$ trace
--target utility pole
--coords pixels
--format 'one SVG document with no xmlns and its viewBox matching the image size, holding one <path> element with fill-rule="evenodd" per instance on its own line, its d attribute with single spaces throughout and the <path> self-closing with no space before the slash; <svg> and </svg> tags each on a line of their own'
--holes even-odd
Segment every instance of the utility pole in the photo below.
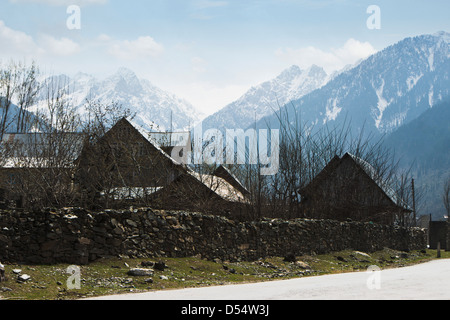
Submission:
<svg viewBox="0 0 450 320">
<path fill-rule="evenodd" d="M 171 109 L 170 114 L 170 123 L 169 140 L 169 146 L 172 146 L 172 140 L 173 124 L 173 112 Z"/>
</svg>

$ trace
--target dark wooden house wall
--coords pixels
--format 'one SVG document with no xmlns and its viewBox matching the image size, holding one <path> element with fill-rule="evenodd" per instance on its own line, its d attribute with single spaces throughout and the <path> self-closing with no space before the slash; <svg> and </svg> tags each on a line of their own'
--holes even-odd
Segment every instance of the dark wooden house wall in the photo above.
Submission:
<svg viewBox="0 0 450 320">
<path fill-rule="evenodd" d="M 313 183 L 302 191 L 302 207 L 304 211 L 304 215 L 316 218 L 327 218 L 341 220 L 350 219 L 381 222 L 390 224 L 393 220 L 393 215 L 401 211 L 389 198 L 379 186 L 350 158 L 343 158 L 342 160 L 334 159 L 318 176 Z"/>
</svg>

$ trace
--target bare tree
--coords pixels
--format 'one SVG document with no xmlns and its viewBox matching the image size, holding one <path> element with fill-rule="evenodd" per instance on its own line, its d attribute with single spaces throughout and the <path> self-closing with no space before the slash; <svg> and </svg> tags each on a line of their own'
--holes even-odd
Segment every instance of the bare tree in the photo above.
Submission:
<svg viewBox="0 0 450 320">
<path fill-rule="evenodd" d="M 18 179 L 14 168 L 18 156 L 17 149 L 19 147 L 18 142 L 10 139 L 13 135 L 7 139 L 4 139 L 6 133 L 23 133 L 30 129 L 29 125 L 34 120 L 34 116 L 28 110 L 34 103 L 39 90 L 39 86 L 36 80 L 39 70 L 33 62 L 29 67 L 23 63 L 17 63 L 12 61 L 5 66 L 0 66 L 0 164 L 2 168 L 2 182 L 0 187 L 4 195 L 10 192 L 9 185 L 14 184 L 15 189 L 18 184 Z"/>
<path fill-rule="evenodd" d="M 13 99 L 18 86 L 19 73 L 15 65 L 12 62 L 8 67 L 0 69 L 0 100 L 1 113 L 0 124 L 0 140 L 2 140 L 4 134 L 8 129 L 10 125 L 14 120 L 10 117 L 10 111 Z"/>
<path fill-rule="evenodd" d="M 34 62 L 29 66 L 23 63 L 16 63 L 12 61 L 6 67 L 0 68 L 0 93 L 1 101 L 0 105 L 1 109 L 0 126 L 0 139 L 7 130 L 21 133 L 26 131 L 26 125 L 30 120 L 31 113 L 27 111 L 34 103 L 39 91 L 39 85 L 36 78 L 40 72 Z M 17 108 L 16 112 L 12 114 L 11 106 L 15 103 Z"/>
<path fill-rule="evenodd" d="M 309 184 L 327 165 L 336 156 L 341 157 L 348 152 L 364 166 L 370 167 L 370 178 L 380 185 L 394 189 L 390 195 L 400 193 L 398 199 L 402 199 L 401 206 L 405 200 L 409 205 L 411 200 L 411 189 L 407 183 L 412 178 L 409 171 L 403 172 L 399 171 L 399 162 L 394 153 L 383 146 L 383 138 L 365 132 L 364 127 L 356 134 L 351 128 L 350 122 L 346 120 L 338 126 L 324 126 L 319 129 L 302 121 L 301 117 L 292 105 L 292 112 L 288 112 L 288 106 L 277 111 L 281 139 L 279 148 L 280 152 L 280 171 L 274 176 L 260 176 L 256 166 L 247 166 L 237 172 L 251 192 L 256 217 L 267 216 L 271 217 L 292 218 L 304 217 L 311 218 L 337 218 L 330 214 L 328 207 L 319 208 L 314 212 L 305 209 L 299 191 Z M 370 195 L 368 190 L 359 190 L 355 185 L 355 190 L 329 190 L 323 195 L 324 199 L 341 199 L 341 194 L 345 194 L 352 202 L 341 203 L 335 202 L 334 206 L 344 214 L 349 211 L 360 212 L 368 211 L 368 203 L 376 204 L 375 194 Z M 403 211 L 395 217 L 396 223 L 405 224 L 411 224 L 412 218 Z M 342 185 L 350 186 L 355 184 L 354 177 L 348 176 Z M 384 215 L 392 215 L 381 208 L 379 213 L 380 217 Z M 367 193 L 366 197 L 361 197 L 359 193 Z M 366 203 L 360 202 L 364 198 Z"/>
<path fill-rule="evenodd" d="M 17 99 L 18 112 L 16 122 L 17 120 L 17 132 L 22 133 L 26 132 L 30 129 L 26 126 L 32 122 L 32 115 L 30 111 L 29 113 L 29 108 L 35 104 L 37 96 L 40 90 L 40 86 L 37 80 L 37 76 L 39 75 L 39 71 L 34 61 L 29 67 L 23 64 L 19 64 L 17 67 L 19 71 L 18 77 L 19 77 L 18 85 L 16 93 Z"/>
<path fill-rule="evenodd" d="M 69 88 L 67 83 L 54 78 L 52 81 L 48 82 L 43 93 L 46 97 L 45 106 L 34 113 L 33 117 L 28 117 L 23 113 L 17 125 L 27 132 L 14 136 L 14 154 L 11 165 L 16 173 L 16 179 L 10 186 L 11 190 L 22 198 L 22 205 L 26 207 L 59 206 L 65 206 L 74 205 L 75 195 L 72 184 L 73 162 L 80 148 L 81 140 L 77 130 L 81 124 L 76 110 L 66 98 L 69 92 Z M 26 86 L 20 89 L 22 99 L 20 103 L 24 109 L 34 100 L 29 95 L 38 89 L 31 89 L 33 83 L 30 83 L 25 91 Z M 33 132 L 29 131 L 33 127 Z"/>
</svg>

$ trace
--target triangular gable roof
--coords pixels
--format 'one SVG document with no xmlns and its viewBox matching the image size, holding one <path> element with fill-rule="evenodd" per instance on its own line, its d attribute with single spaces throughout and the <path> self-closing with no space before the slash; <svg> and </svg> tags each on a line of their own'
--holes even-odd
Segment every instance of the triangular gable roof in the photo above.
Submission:
<svg viewBox="0 0 450 320">
<path fill-rule="evenodd" d="M 111 131 L 115 129 L 116 127 L 124 125 L 129 127 L 134 130 L 140 135 L 155 149 L 166 159 L 178 168 L 184 171 L 187 169 L 174 159 L 167 154 L 156 142 L 156 141 L 152 139 L 150 135 L 141 127 L 125 117 L 123 117 L 118 121 L 105 133 L 94 142 L 94 145 L 98 143 L 104 139 L 109 135 Z"/>
<path fill-rule="evenodd" d="M 308 185 L 299 190 L 300 194 L 302 194 L 308 191 L 313 189 L 324 180 L 326 179 L 329 174 L 331 174 L 340 163 L 341 159 L 336 155 L 324 168 L 323 170 L 318 173 Z"/>
<path fill-rule="evenodd" d="M 234 202 L 247 202 L 246 195 L 248 194 L 245 194 L 226 180 L 222 178 L 215 175 L 201 174 L 191 171 L 188 174 L 192 177 L 205 186 L 221 198 L 227 201 Z"/>
<path fill-rule="evenodd" d="M 404 209 L 413 211 L 408 205 L 388 184 L 377 172 L 373 166 L 366 161 L 356 156 L 349 153 L 346 153 L 342 159 L 344 160 L 347 157 L 351 159 L 368 175 L 370 179 L 376 183 L 376 184 L 382 191 L 392 202 L 398 206 L 402 207 Z"/>
<path fill-rule="evenodd" d="M 218 177 L 222 178 L 229 183 L 243 194 L 245 195 L 249 195 L 251 193 L 244 186 L 230 170 L 222 165 L 221 165 L 214 171 L 214 175 Z"/>
<path fill-rule="evenodd" d="M 152 136 L 150 132 L 144 130 L 143 128 L 129 120 L 125 118 L 123 118 L 119 121 L 125 121 L 130 125 L 144 137 L 146 141 L 147 141 L 156 149 L 167 159 L 175 165 L 179 167 L 184 170 L 186 169 L 183 165 L 174 159 L 162 149 L 162 147 L 158 144 L 156 140 L 152 138 Z"/>
<path fill-rule="evenodd" d="M 321 183 L 339 166 L 343 163 L 343 161 L 349 160 L 353 162 L 363 173 L 369 177 L 369 178 L 393 204 L 400 207 L 405 210 L 412 211 L 405 201 L 398 196 L 398 195 L 376 171 L 373 166 L 366 161 L 356 156 L 349 153 L 347 153 L 341 158 L 335 156 L 327 165 L 307 186 L 300 190 L 300 194 L 306 194 L 309 190 L 313 190 L 317 185 Z"/>
</svg>

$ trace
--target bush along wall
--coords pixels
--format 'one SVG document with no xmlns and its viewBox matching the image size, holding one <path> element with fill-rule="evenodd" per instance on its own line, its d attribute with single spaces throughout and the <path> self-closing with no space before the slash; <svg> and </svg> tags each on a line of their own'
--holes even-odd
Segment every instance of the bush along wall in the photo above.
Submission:
<svg viewBox="0 0 450 320">
<path fill-rule="evenodd" d="M 155 210 L 148 208 L 94 212 L 79 208 L 67 208 L 59 210 L 46 209 L 34 212 L 12 211 L 0 211 L 0 261 L 13 263 L 36 264 L 45 264 L 66 263 L 83 265 L 101 258 L 124 256 L 132 258 L 167 257 L 183 257 L 199 255 L 203 258 L 234 261 L 239 260 L 254 260 L 270 256 L 278 256 L 312 254 L 320 254 L 349 249 L 371 252 L 387 248 L 405 251 L 425 249 L 427 244 L 426 234 L 424 230 L 416 228 L 412 229 L 358 222 L 341 222 L 330 220 L 292 220 L 268 219 L 252 222 L 236 222 L 220 216 L 211 216 L 188 212 Z"/>
</svg>

